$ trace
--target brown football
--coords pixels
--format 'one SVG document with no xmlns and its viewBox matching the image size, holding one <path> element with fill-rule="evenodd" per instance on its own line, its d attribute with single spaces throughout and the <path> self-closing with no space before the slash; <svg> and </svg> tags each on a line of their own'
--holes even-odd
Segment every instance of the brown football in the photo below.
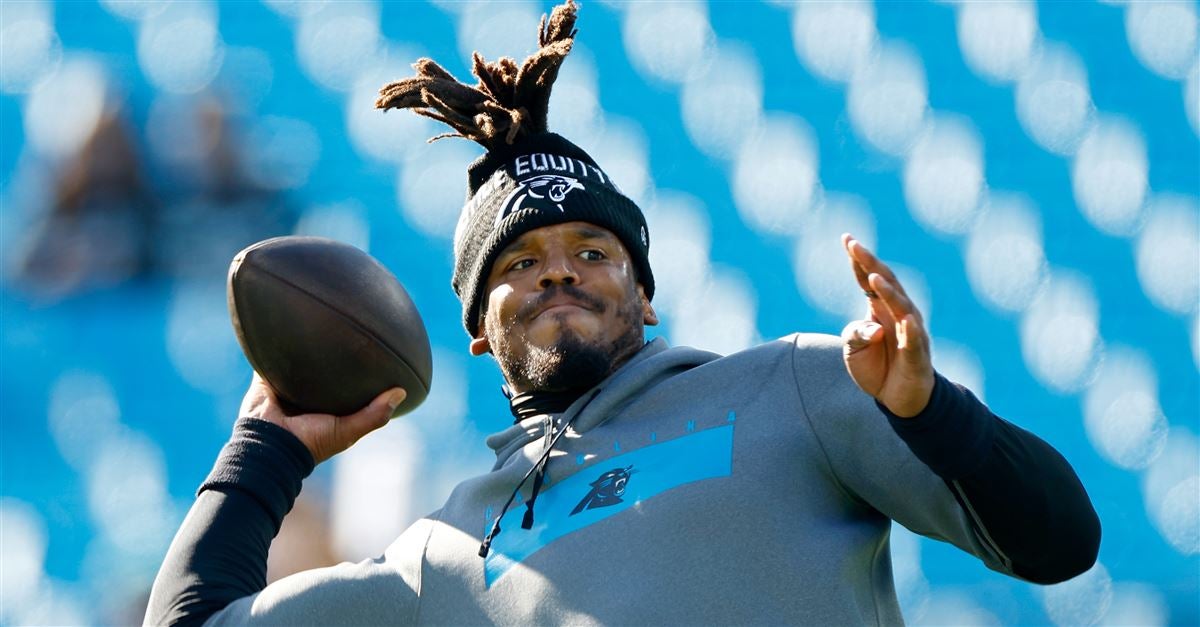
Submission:
<svg viewBox="0 0 1200 627">
<path fill-rule="evenodd" d="M 360 410 L 382 391 L 399 385 L 408 395 L 393 415 L 408 413 L 428 396 L 432 373 L 432 356 L 426 328 L 412 300 L 394 275 L 370 255 L 353 246 L 325 238 L 290 236 L 265 240 L 249 246 L 234 257 L 228 276 L 227 300 L 236 336 L 251 366 L 270 384 L 286 414 L 315 413 L 346 415 Z"/>
</svg>

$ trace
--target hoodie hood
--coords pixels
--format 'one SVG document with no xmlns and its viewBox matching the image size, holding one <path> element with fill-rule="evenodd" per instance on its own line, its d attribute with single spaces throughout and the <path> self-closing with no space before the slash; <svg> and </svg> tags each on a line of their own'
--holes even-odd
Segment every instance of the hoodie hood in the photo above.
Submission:
<svg viewBox="0 0 1200 627">
<path fill-rule="evenodd" d="M 570 429 L 577 433 L 584 433 L 601 425 L 642 394 L 665 379 L 674 375 L 717 359 L 721 355 L 688 347 L 671 348 L 661 336 L 649 342 L 619 369 L 592 389 L 582 395 L 563 412 L 560 422 L 564 424 L 578 413 Z M 501 467 L 528 443 L 546 436 L 549 421 L 542 415 L 522 420 L 508 428 L 489 436 L 485 442 L 498 456 L 493 470 Z"/>
</svg>

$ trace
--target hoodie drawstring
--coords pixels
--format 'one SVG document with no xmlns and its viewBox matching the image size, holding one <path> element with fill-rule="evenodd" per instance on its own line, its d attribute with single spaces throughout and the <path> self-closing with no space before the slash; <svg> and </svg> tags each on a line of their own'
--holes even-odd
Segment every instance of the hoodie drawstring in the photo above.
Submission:
<svg viewBox="0 0 1200 627">
<path fill-rule="evenodd" d="M 521 527 L 524 529 L 531 529 L 534 521 L 534 506 L 544 481 L 546 461 L 547 458 L 543 458 L 534 477 L 530 499 L 526 501 L 526 511 L 523 517 Z"/>
<path fill-rule="evenodd" d="M 551 454 L 561 437 L 567 432 L 574 422 L 592 400 L 600 393 L 601 389 L 596 389 L 580 408 L 563 426 L 557 433 L 553 433 L 553 422 L 551 422 L 550 431 L 553 435 L 550 442 L 534 465 L 529 469 L 518 483 L 503 507 L 497 515 L 489 532 L 484 538 L 478 554 L 482 558 L 486 558 L 490 551 L 490 547 L 494 539 L 501 532 L 500 521 L 510 508 L 520 490 L 531 476 L 535 476 L 530 499 L 526 502 L 527 510 L 522 521 L 522 528 L 531 529 L 533 521 L 533 507 L 544 481 L 545 471 Z"/>
<path fill-rule="evenodd" d="M 531 529 L 534 521 L 534 506 L 543 485 L 545 477 L 545 470 L 548 463 L 549 455 L 543 455 L 539 460 L 535 474 L 533 476 L 533 483 L 530 497 L 526 502 L 526 511 L 523 517 L 521 527 L 524 529 Z M 547 449 L 552 448 L 556 437 L 554 421 L 552 417 L 548 415 L 547 438 L 548 442 Z"/>
</svg>

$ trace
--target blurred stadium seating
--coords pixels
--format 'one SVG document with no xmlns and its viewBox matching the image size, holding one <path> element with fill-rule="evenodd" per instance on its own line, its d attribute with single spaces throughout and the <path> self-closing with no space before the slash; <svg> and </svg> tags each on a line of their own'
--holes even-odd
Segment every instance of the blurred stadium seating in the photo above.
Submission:
<svg viewBox="0 0 1200 627">
<path fill-rule="evenodd" d="M 1065 584 L 1041 588 L 997 575 L 954 549 L 896 527 L 892 545 L 901 603 L 910 624 L 1196 624 L 1200 622 L 1200 67 L 1196 2 L 639 2 L 594 1 L 582 6 L 578 44 L 563 70 L 551 104 L 551 127 L 585 147 L 648 213 L 663 325 L 651 333 L 723 353 L 800 329 L 836 333 L 863 305 L 839 249 L 838 234 L 850 230 L 894 263 L 931 322 L 938 369 L 977 391 L 1001 415 L 1049 439 L 1075 464 L 1105 524 L 1100 561 L 1091 571 Z M 230 428 L 249 375 L 224 310 L 224 271 L 234 252 L 259 238 L 293 232 L 334 237 L 366 249 L 396 272 L 422 309 L 435 347 L 434 389 L 424 408 L 370 437 L 314 474 L 285 542 L 313 554 L 272 563 L 274 575 L 317 562 L 375 556 L 409 522 L 435 507 L 458 479 L 491 467 L 483 436 L 510 422 L 493 364 L 469 357 L 450 278 L 450 242 L 475 145 L 458 139 L 425 144 L 440 129 L 415 115 L 374 111 L 375 90 L 427 55 L 467 78 L 470 51 L 522 57 L 535 47 L 534 27 L 549 3 L 391 2 L 36 2 L 0 3 L 0 419 L 0 624 L 136 623 L 161 556 Z"/>
</svg>

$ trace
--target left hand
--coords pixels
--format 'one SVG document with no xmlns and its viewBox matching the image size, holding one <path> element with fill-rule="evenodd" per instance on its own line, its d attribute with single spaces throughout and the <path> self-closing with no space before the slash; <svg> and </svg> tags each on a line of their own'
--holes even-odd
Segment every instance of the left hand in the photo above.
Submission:
<svg viewBox="0 0 1200 627">
<path fill-rule="evenodd" d="M 922 316 L 888 266 L 849 234 L 842 234 L 842 241 L 859 285 L 868 297 L 869 309 L 867 319 L 852 321 L 842 332 L 844 362 L 849 373 L 858 386 L 898 416 L 906 418 L 916 416 L 927 406 L 934 386 L 935 376 L 931 360 L 930 341 Z"/>
</svg>

